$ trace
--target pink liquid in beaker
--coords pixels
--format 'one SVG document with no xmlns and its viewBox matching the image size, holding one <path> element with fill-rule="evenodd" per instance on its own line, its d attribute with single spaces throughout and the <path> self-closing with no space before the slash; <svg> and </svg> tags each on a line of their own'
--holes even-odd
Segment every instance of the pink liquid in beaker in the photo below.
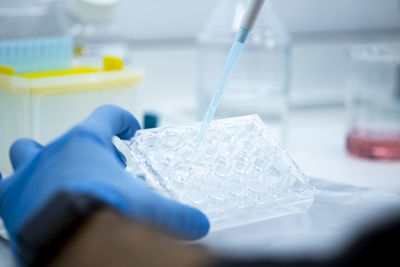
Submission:
<svg viewBox="0 0 400 267">
<path fill-rule="evenodd" d="M 351 154 L 359 157 L 372 159 L 375 160 L 400 160 L 400 133 L 393 133 L 381 132 L 365 130 L 356 129 L 352 129 L 349 133 L 347 137 L 346 144 L 347 149 Z"/>
</svg>

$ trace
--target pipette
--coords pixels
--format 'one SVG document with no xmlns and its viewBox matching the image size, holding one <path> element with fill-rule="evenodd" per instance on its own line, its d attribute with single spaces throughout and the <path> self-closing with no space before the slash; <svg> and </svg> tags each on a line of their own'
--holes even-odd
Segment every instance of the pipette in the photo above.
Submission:
<svg viewBox="0 0 400 267">
<path fill-rule="evenodd" d="M 235 68 L 239 60 L 244 48 L 246 42 L 265 1 L 266 0 L 249 0 L 247 8 L 243 18 L 241 24 L 224 66 L 223 72 L 218 83 L 213 97 L 210 103 L 206 114 L 203 120 L 201 127 L 200 132 L 197 138 L 197 144 L 200 144 L 204 137 L 206 133 L 210 123 L 214 116 L 219 104 L 225 88 L 228 83 Z"/>
</svg>

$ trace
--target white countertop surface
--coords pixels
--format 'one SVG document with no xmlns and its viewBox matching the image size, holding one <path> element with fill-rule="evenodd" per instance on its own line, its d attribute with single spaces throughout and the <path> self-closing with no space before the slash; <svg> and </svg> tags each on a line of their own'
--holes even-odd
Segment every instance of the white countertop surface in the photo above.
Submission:
<svg viewBox="0 0 400 267">
<path fill-rule="evenodd" d="M 320 110 L 311 110 L 300 112 L 293 112 L 290 127 L 289 134 L 288 151 L 302 169 L 308 176 L 322 179 L 333 182 L 353 185 L 371 188 L 400 195 L 400 161 L 394 162 L 385 162 L 362 159 L 349 155 L 345 148 L 345 141 L 347 126 L 345 112 L 341 109 L 325 109 Z"/>
<path fill-rule="evenodd" d="M 303 171 L 312 178 L 314 183 L 320 190 L 309 212 L 304 214 L 287 216 L 212 233 L 201 242 L 214 250 L 231 255 L 273 255 L 285 253 L 308 255 L 314 256 L 321 253 L 335 250 L 346 235 L 364 218 L 371 218 L 383 210 L 400 206 L 400 162 L 378 162 L 356 158 L 348 155 L 344 146 L 346 127 L 344 112 L 340 109 L 322 109 L 320 110 L 308 110 L 292 112 L 290 122 L 287 149 Z M 170 114 L 179 114 L 181 110 L 186 110 L 185 116 L 177 117 L 167 114 L 164 118 L 164 124 L 190 120 L 195 113 L 186 101 L 183 105 L 171 105 Z M 10 253 L 5 243 L 0 243 L 0 266 L 12 266 L 12 261 Z"/>
</svg>

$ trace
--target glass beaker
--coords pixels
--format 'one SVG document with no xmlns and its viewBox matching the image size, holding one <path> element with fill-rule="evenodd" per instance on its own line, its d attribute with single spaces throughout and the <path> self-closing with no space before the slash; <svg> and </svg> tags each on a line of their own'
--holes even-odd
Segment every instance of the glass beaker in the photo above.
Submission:
<svg viewBox="0 0 400 267">
<path fill-rule="evenodd" d="M 69 34 L 74 37 L 75 45 L 75 64 L 85 64 L 96 65 L 104 55 L 112 55 L 123 59 L 125 65 L 132 65 L 131 48 L 132 35 L 124 29 L 122 24 L 118 19 L 117 8 L 121 1 L 117 0 L 113 1 L 96 1 L 92 3 L 86 8 L 81 7 L 86 5 L 87 0 L 70 0 L 66 2 L 63 15 L 64 15 L 65 25 Z"/>
<path fill-rule="evenodd" d="M 284 141 L 284 130 L 287 118 L 290 62 L 291 54 L 291 44 L 289 35 L 277 16 L 273 12 L 270 2 L 266 2 L 253 29 L 237 67 L 225 91 L 215 115 L 216 118 L 221 118 L 245 115 L 257 113 L 272 130 L 280 141 Z M 222 71 L 227 56 L 240 25 L 247 4 L 247 0 L 219 0 L 214 9 L 203 30 L 197 38 L 198 50 L 198 96 L 199 102 L 198 119 L 202 119 L 205 114 Z"/>
<path fill-rule="evenodd" d="M 348 132 L 346 145 L 348 151 L 352 154 L 360 157 L 378 160 L 400 160 L 400 44 L 381 44 L 352 49 L 351 58 L 352 63 L 348 82 L 349 88 L 348 109 L 350 117 L 350 124 Z"/>
</svg>

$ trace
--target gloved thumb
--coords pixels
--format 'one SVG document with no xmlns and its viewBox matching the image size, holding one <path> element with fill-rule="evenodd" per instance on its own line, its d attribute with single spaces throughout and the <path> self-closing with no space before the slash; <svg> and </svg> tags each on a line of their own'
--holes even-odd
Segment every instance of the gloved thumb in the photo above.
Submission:
<svg viewBox="0 0 400 267">
<path fill-rule="evenodd" d="M 162 210 L 159 215 L 162 215 L 157 219 L 161 219 L 161 225 L 164 224 L 169 230 L 178 234 L 181 238 L 189 240 L 193 240 L 201 238 L 205 236 L 209 231 L 210 227 L 210 223 L 207 217 L 199 210 L 195 208 L 176 202 L 172 200 L 166 199 L 163 206 L 161 208 Z"/>
<path fill-rule="evenodd" d="M 23 138 L 25 139 L 20 139 L 14 142 L 10 149 L 10 158 L 14 171 L 22 165 L 27 162 L 31 161 L 43 148 L 43 146 L 31 139 L 27 139 Z"/>
<path fill-rule="evenodd" d="M 157 195 L 154 195 L 143 202 L 138 198 L 129 213 L 128 216 L 130 215 L 137 219 L 140 219 L 154 224 L 176 235 L 181 238 L 188 240 L 195 240 L 204 237 L 208 232 L 210 227 L 210 223 L 206 215 L 197 209 Z"/>
</svg>

